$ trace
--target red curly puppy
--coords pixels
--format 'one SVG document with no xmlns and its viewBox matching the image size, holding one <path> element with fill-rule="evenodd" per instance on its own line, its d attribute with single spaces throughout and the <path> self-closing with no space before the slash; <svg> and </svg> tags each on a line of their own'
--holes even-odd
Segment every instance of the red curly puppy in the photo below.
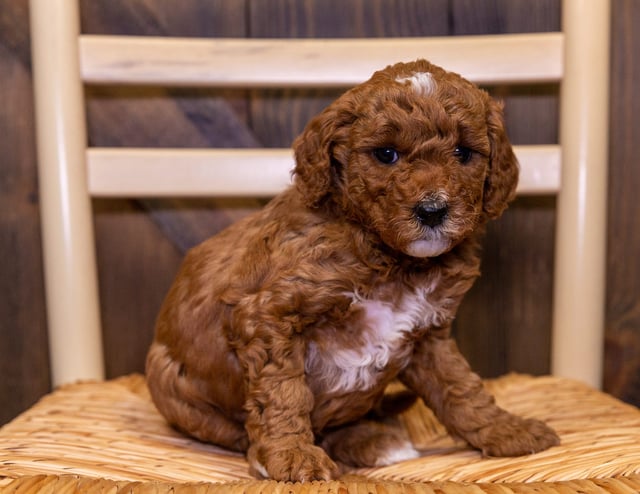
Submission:
<svg viewBox="0 0 640 494">
<path fill-rule="evenodd" d="M 294 144 L 296 163 L 293 186 L 275 198 L 265 209 L 237 223 L 189 252 L 163 306 L 147 361 L 148 384 L 157 407 L 172 425 L 202 440 L 246 453 L 253 472 L 279 480 L 329 479 L 339 474 L 335 461 L 356 466 L 382 465 L 419 455 L 400 432 L 373 419 L 373 412 L 384 409 L 383 392 L 391 380 L 398 379 L 432 409 L 449 431 L 490 456 L 519 455 L 540 451 L 558 443 L 557 435 L 540 421 L 520 418 L 498 408 L 449 337 L 458 304 L 479 274 L 479 238 L 487 221 L 500 215 L 514 195 L 518 174 L 517 163 L 503 125 L 501 107 L 484 92 L 462 78 L 422 60 L 388 67 L 374 74 L 370 80 L 350 90 L 312 120 Z"/>
</svg>

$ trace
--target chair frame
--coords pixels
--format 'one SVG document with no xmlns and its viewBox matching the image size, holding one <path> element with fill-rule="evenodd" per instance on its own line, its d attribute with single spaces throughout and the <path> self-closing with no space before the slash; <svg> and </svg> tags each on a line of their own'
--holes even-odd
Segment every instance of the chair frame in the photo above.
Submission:
<svg viewBox="0 0 640 494">
<path fill-rule="evenodd" d="M 286 186 L 293 161 L 290 150 L 187 150 L 165 149 L 156 150 L 88 148 L 83 87 L 85 83 L 186 85 L 222 87 L 344 87 L 363 81 L 376 69 L 397 61 L 397 52 L 407 60 L 423 56 L 478 83 L 560 82 L 560 145 L 515 147 L 522 169 L 520 194 L 557 194 L 557 219 L 552 326 L 552 374 L 580 379 L 598 388 L 601 383 L 603 362 L 608 122 L 610 0 L 562 0 L 562 32 L 513 35 L 420 38 L 323 40 L 195 39 L 80 35 L 78 1 L 61 0 L 30 0 L 33 68 L 44 263 L 52 379 L 54 386 L 81 379 L 104 379 L 104 369 L 91 197 L 198 196 L 240 196 L 273 195 Z M 180 61 L 179 78 L 172 68 Z M 272 69 L 256 70 L 256 64 L 268 66 Z M 181 167 L 172 166 L 179 158 Z M 260 177 L 249 182 L 247 176 Z"/>
</svg>

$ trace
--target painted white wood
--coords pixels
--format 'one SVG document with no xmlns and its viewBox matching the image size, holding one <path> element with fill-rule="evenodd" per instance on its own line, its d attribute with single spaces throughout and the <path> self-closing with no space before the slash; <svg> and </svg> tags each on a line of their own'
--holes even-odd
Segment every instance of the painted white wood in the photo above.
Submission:
<svg viewBox="0 0 640 494">
<path fill-rule="evenodd" d="M 219 196 L 270 197 L 283 190 L 290 183 L 293 157 L 291 149 L 134 149 L 92 148 L 88 150 L 89 188 L 94 196 L 129 197 L 160 196 Z"/>
<path fill-rule="evenodd" d="M 562 74 L 562 53 L 563 35 L 559 33 L 525 34 L 423 38 L 324 39 L 239 39 L 221 38 L 209 39 L 86 35 L 80 40 L 82 74 L 85 82 L 100 83 L 268 87 L 306 86 L 351 86 L 368 79 L 373 72 L 395 62 L 424 58 L 479 83 L 538 81 L 558 81 Z"/>
<path fill-rule="evenodd" d="M 89 188 L 92 195 L 108 197 L 189 196 L 218 196 L 271 197 L 284 189 L 291 181 L 293 158 L 292 149 L 156 149 L 90 148 L 87 155 Z M 559 187 L 560 167 L 560 150 L 557 145 L 543 146 L 516 146 L 515 150 L 521 165 L 521 174 L 518 192 L 522 194 L 549 194 L 557 192 Z"/>
<path fill-rule="evenodd" d="M 76 2 L 65 0 L 31 0 L 30 4 L 37 147 L 48 329 L 52 378 L 53 386 L 80 379 L 100 379 L 104 377 L 104 371 L 93 233 L 93 223 L 91 205 L 87 189 L 85 156 L 86 136 L 83 91 L 79 75 L 79 61 L 77 43 L 79 16 Z"/>
<path fill-rule="evenodd" d="M 562 188 L 558 198 L 552 340 L 552 370 L 554 374 L 582 380 L 596 387 L 601 386 L 603 366 L 605 265 L 607 201 L 608 148 L 609 57 L 610 0 L 564 0 L 563 5 L 563 25 L 567 38 L 565 45 L 566 74 L 561 87 L 560 128 L 560 141 L 563 150 Z"/>
</svg>

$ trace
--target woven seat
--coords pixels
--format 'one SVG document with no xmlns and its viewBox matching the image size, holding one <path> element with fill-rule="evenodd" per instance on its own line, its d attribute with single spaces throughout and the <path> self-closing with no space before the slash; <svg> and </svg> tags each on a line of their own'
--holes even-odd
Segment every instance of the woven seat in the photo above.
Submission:
<svg viewBox="0 0 640 494">
<path fill-rule="evenodd" d="M 0 483 L 2 492 L 32 492 L 42 490 L 53 492 L 219 492 L 452 492 L 600 492 L 640 492 L 640 410 L 573 380 L 559 378 L 510 375 L 485 383 L 500 405 L 518 414 L 543 419 L 558 431 L 563 444 L 538 454 L 515 458 L 486 458 L 465 444 L 450 437 L 426 407 L 418 403 L 399 418 L 415 445 L 421 452 L 420 458 L 385 467 L 349 471 L 338 481 L 301 484 L 254 480 L 248 473 L 248 466 L 243 456 L 186 437 L 169 427 L 153 406 L 142 375 L 132 375 L 103 383 L 88 382 L 63 386 L 0 430 Z"/>
</svg>

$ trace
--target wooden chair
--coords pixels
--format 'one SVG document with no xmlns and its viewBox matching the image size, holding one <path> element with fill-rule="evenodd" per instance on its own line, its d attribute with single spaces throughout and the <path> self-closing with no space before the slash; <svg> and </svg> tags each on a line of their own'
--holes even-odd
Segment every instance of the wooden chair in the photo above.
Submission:
<svg viewBox="0 0 640 494">
<path fill-rule="evenodd" d="M 66 0 L 31 0 L 33 60 L 51 367 L 54 384 L 62 386 L 0 431 L 0 486 L 10 489 L 168 491 L 187 487 L 195 492 L 225 490 L 288 491 L 374 490 L 434 492 L 492 492 L 499 480 L 501 492 L 524 492 L 533 487 L 541 490 L 640 489 L 640 411 L 592 389 L 600 386 L 602 371 L 607 156 L 609 16 L 609 0 L 563 0 L 563 32 L 473 37 L 315 40 L 237 39 L 178 39 L 80 35 L 77 3 Z M 557 236 L 554 280 L 552 377 L 509 376 L 487 384 L 506 408 L 547 419 L 560 431 L 564 445 L 526 459 L 484 459 L 450 439 L 424 407 L 414 408 L 402 418 L 414 441 L 432 449 L 425 458 L 384 469 L 362 470 L 337 482 L 291 485 L 249 480 L 243 458 L 194 442 L 170 430 L 151 404 L 141 375 L 105 382 L 90 197 L 201 196 L 270 196 L 285 188 L 293 162 L 289 149 L 121 149 L 87 148 L 83 93 L 83 83 L 193 85 L 220 87 L 342 87 L 363 81 L 375 70 L 398 60 L 398 53 L 406 60 L 424 57 L 479 83 L 561 83 L 560 144 L 516 147 L 522 170 L 520 194 L 557 194 Z"/>
</svg>

